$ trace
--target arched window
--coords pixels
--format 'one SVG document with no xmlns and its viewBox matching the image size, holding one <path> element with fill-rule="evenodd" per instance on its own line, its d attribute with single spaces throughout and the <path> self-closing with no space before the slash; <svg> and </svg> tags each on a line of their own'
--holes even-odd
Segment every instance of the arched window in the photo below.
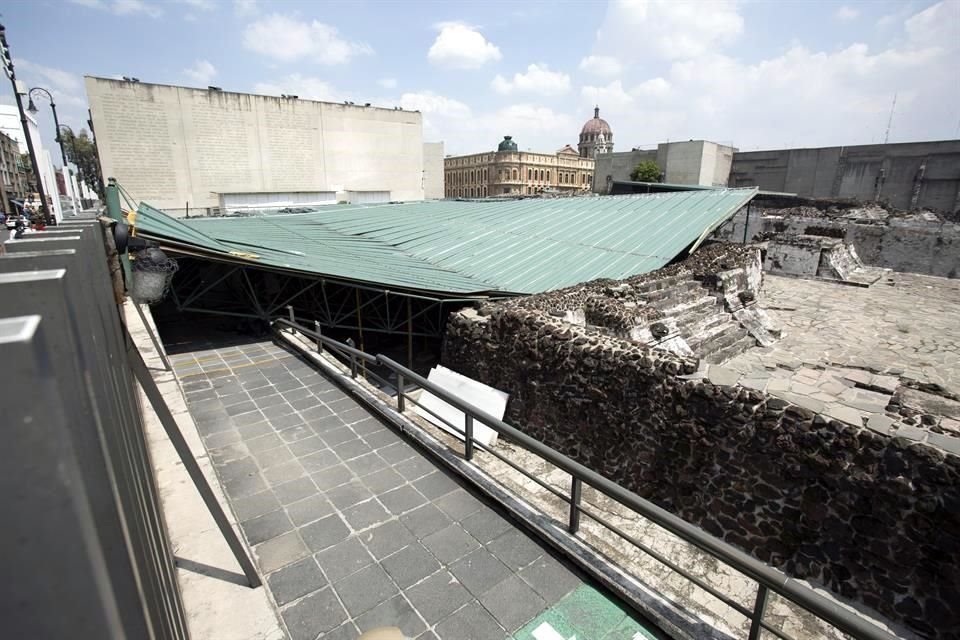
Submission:
<svg viewBox="0 0 960 640">
<path fill-rule="evenodd" d="M 542 182 L 544 179 L 544 171 L 541 169 L 539 172 L 539 180 Z"/>
<path fill-rule="evenodd" d="M 546 181 L 549 182 L 550 180 L 550 172 L 548 169 L 546 172 Z"/>
<path fill-rule="evenodd" d="M 485 197 L 487 196 L 487 188 L 485 185 L 482 189 L 482 196 Z"/>
<path fill-rule="evenodd" d="M 518 173 L 516 169 L 513 169 L 512 172 L 512 178 L 515 182 L 518 178 Z"/>
<path fill-rule="evenodd" d="M 527 179 L 530 180 L 532 180 L 532 169 L 528 168 L 528 175 Z"/>
</svg>

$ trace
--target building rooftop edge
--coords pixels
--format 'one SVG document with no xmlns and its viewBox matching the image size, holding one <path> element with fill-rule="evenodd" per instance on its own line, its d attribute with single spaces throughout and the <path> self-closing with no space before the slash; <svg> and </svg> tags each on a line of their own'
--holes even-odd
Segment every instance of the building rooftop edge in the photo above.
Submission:
<svg viewBox="0 0 960 640">
<path fill-rule="evenodd" d="M 305 102 L 312 102 L 336 106 L 351 107 L 362 109 L 376 109 L 391 112 L 417 113 L 422 115 L 421 111 L 379 106 L 371 103 L 369 107 L 362 104 L 346 104 L 342 102 L 336 102 L 325 100 L 315 100 L 307 98 L 283 98 L 279 96 L 248 92 L 234 91 L 219 89 L 216 93 L 252 96 L 282 100 L 295 100 Z M 183 89 L 206 92 L 212 92 L 208 87 L 195 87 L 174 84 L 150 82 L 139 80 L 135 82 L 119 79 L 87 74 L 83 76 L 86 78 L 123 84 L 146 85 Z"/>
</svg>

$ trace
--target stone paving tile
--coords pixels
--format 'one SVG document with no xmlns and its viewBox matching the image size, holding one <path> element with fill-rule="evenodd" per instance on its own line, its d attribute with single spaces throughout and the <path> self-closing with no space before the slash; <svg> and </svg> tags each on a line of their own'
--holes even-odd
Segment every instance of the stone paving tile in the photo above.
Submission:
<svg viewBox="0 0 960 640">
<path fill-rule="evenodd" d="M 267 580 L 271 591 L 278 605 L 284 605 L 328 585 L 327 579 L 321 571 L 313 557 L 309 557 L 285 567 L 271 574 Z"/>
<path fill-rule="evenodd" d="M 499 624 L 494 617 L 477 602 L 471 602 L 436 626 L 436 634 L 442 638 L 456 638 L 462 640 L 502 640 L 509 635 Z"/>
<path fill-rule="evenodd" d="M 329 581 L 336 582 L 373 563 L 374 559 L 357 537 L 351 537 L 315 555 Z"/>
<path fill-rule="evenodd" d="M 340 638 L 354 640 L 361 631 L 385 624 L 398 624 L 409 638 L 505 638 L 578 583 L 580 579 L 519 530 L 328 381 L 283 350 L 265 343 L 232 347 L 200 356 L 227 355 L 207 361 L 210 369 L 184 381 L 196 399 L 188 399 L 215 468 L 292 639 Z"/>
</svg>

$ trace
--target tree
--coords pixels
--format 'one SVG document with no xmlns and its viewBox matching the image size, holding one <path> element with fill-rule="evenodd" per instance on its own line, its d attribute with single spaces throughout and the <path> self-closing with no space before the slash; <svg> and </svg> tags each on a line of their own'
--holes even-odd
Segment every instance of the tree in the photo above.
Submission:
<svg viewBox="0 0 960 640">
<path fill-rule="evenodd" d="M 644 160 L 637 165 L 630 174 L 631 181 L 646 182 L 660 182 L 661 170 L 655 161 L 651 160 Z"/>
<path fill-rule="evenodd" d="M 77 165 L 81 179 L 93 187 L 103 201 L 103 186 L 96 146 L 87 132 L 83 129 L 76 135 L 64 128 L 61 133 L 68 158 Z"/>
</svg>

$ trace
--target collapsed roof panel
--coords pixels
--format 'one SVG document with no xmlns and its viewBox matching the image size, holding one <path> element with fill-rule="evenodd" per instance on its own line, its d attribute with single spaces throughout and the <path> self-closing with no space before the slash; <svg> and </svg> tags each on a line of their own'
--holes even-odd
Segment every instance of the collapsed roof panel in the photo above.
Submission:
<svg viewBox="0 0 960 640">
<path fill-rule="evenodd" d="M 210 257 L 401 289 L 459 295 L 478 294 L 527 294 L 552 290 L 599 278 L 619 279 L 661 268 L 689 247 L 696 247 L 702 239 L 747 203 L 758 191 L 752 188 L 703 190 L 647 195 L 501 201 L 431 201 L 364 206 L 331 206 L 315 212 L 238 218 L 174 219 L 143 203 L 132 220 L 137 234 L 173 248 Z"/>
</svg>

